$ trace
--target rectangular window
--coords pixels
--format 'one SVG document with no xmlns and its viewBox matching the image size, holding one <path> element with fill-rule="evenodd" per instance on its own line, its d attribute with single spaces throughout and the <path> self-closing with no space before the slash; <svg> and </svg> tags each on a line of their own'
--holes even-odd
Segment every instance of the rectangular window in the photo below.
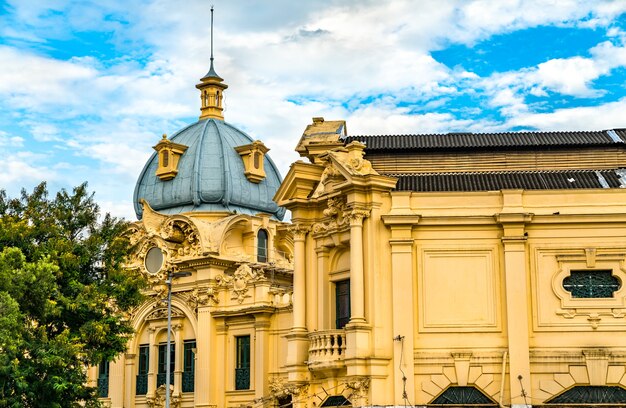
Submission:
<svg viewBox="0 0 626 408">
<path fill-rule="evenodd" d="M 236 337 L 236 358 L 235 381 L 235 390 L 245 390 L 250 389 L 250 335 L 245 336 L 240 336 Z"/>
<path fill-rule="evenodd" d="M 351 313 L 350 308 L 350 280 L 343 280 L 335 283 L 335 294 L 336 316 L 336 329 L 342 329 L 349 322 Z"/>
<path fill-rule="evenodd" d="M 194 392 L 195 374 L 195 360 L 196 340 L 186 340 L 184 343 L 184 359 L 183 366 L 182 389 L 183 392 Z"/>
<path fill-rule="evenodd" d="M 158 370 L 157 375 L 157 388 L 161 385 L 166 384 L 166 368 L 167 344 L 160 344 L 159 347 Z M 173 385 L 174 383 L 175 351 L 175 344 L 171 342 L 170 347 L 170 384 Z"/>
<path fill-rule="evenodd" d="M 145 395 L 147 392 L 148 375 L 149 367 L 149 345 L 144 344 L 139 346 L 138 371 L 136 382 L 136 395 Z"/>
<path fill-rule="evenodd" d="M 97 380 L 98 386 L 98 392 L 100 398 L 104 398 L 108 397 L 109 383 L 109 368 L 110 364 L 108 361 L 100 363 L 99 367 L 98 382 Z"/>
</svg>

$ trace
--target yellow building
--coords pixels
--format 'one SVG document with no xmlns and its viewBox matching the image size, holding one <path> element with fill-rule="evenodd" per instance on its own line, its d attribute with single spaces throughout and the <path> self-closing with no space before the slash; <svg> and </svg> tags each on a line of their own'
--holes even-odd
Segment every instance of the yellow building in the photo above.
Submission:
<svg viewBox="0 0 626 408">
<path fill-rule="evenodd" d="M 163 407 L 165 396 L 168 274 L 187 272 L 191 275 L 174 280 L 172 290 L 171 407 L 221 407 L 436 406 L 625 406 L 626 398 L 626 188 L 626 131 L 372 136 L 348 136 L 345 122 L 314 118 L 295 148 L 306 161 L 296 161 L 282 182 L 265 146 L 224 121 L 222 109 L 224 82 L 214 71 L 212 59 L 210 71 L 201 81 L 201 120 L 158 142 L 136 185 L 135 204 L 139 220 L 130 232 L 137 249 L 128 267 L 141 269 L 150 280 L 149 300 L 130 316 L 136 331 L 125 355 L 90 371 L 90 378 L 99 385 L 103 399 L 110 407 Z M 291 223 L 281 222 L 286 208 L 292 212 Z"/>
<path fill-rule="evenodd" d="M 275 198 L 279 204 L 292 211 L 295 262 L 293 319 L 286 370 L 291 381 L 307 383 L 310 396 L 333 388 L 354 405 L 503 406 L 626 406 L 626 267 L 626 131 L 478 134 L 347 136 L 345 122 L 313 118 L 295 149 L 310 162 L 294 162 Z"/>
</svg>

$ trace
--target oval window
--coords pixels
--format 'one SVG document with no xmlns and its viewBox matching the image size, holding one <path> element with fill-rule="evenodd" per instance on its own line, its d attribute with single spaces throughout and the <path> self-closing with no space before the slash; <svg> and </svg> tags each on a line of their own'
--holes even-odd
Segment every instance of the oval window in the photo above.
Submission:
<svg viewBox="0 0 626 408">
<path fill-rule="evenodd" d="M 149 273 L 153 275 L 158 273 L 162 269 L 164 258 L 163 253 L 161 249 L 157 247 L 152 247 L 147 253 L 145 257 L 144 264 L 146 269 Z"/>
</svg>

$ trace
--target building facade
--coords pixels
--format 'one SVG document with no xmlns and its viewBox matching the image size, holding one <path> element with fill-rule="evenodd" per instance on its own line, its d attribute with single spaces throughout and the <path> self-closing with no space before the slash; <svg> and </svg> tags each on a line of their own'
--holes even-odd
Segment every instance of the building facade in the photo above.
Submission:
<svg viewBox="0 0 626 408">
<path fill-rule="evenodd" d="M 150 279 L 149 300 L 130 316 L 136 331 L 125 354 L 112 363 L 90 368 L 90 379 L 99 386 L 104 402 L 112 407 L 163 407 L 166 388 L 167 276 L 177 271 L 191 274 L 172 281 L 171 407 L 187 407 L 468 406 L 625 406 L 626 400 L 626 130 L 590 132 L 348 136 L 345 122 L 314 118 L 295 148 L 305 160 L 294 162 L 283 181 L 268 155 L 267 147 L 224 121 L 222 106 L 225 85 L 212 66 L 198 86 L 201 94 L 201 120 L 158 142 L 136 185 L 134 204 L 139 220 L 129 233 L 137 249 L 127 267 L 140 269 Z M 285 209 L 291 210 L 291 222 L 282 222 Z"/>
</svg>

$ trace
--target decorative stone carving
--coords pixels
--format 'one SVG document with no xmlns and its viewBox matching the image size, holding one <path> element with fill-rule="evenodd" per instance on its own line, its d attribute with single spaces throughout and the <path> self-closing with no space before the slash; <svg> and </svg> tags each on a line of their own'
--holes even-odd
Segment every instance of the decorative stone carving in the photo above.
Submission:
<svg viewBox="0 0 626 408">
<path fill-rule="evenodd" d="M 292 394 L 289 391 L 288 385 L 285 378 L 277 376 L 269 378 L 268 385 L 271 394 L 274 398 L 278 398 L 287 396 Z"/>
<path fill-rule="evenodd" d="M 159 308 L 152 312 L 147 316 L 145 320 L 154 320 L 167 319 L 167 309 L 165 308 Z M 175 307 L 172 307 L 171 312 L 171 314 L 172 318 L 179 317 L 184 317 L 184 316 L 183 312 L 179 309 Z"/>
<path fill-rule="evenodd" d="M 165 406 L 166 398 L 165 394 L 166 392 L 165 385 L 161 385 L 156 391 L 154 397 L 147 397 L 146 400 L 150 408 L 164 408 Z M 170 408 L 179 408 L 181 402 L 179 397 L 171 395 L 173 388 L 170 384 Z"/>
<path fill-rule="evenodd" d="M 327 200 L 327 209 L 324 210 L 323 213 L 326 217 L 336 217 L 343 214 L 346 209 L 346 200 L 344 196 L 340 196 L 336 197 L 332 197 Z"/>
<path fill-rule="evenodd" d="M 294 240 L 301 240 L 305 238 L 307 233 L 310 231 L 310 227 L 307 225 L 300 223 L 296 223 L 298 224 L 294 224 L 289 227 L 289 231 L 293 234 L 294 238 Z"/>
<path fill-rule="evenodd" d="M 145 237 L 146 233 L 145 229 L 141 225 L 135 224 L 131 225 L 128 229 L 124 234 L 124 235 L 128 237 L 130 245 L 132 246 L 136 245 L 139 241 Z"/>
<path fill-rule="evenodd" d="M 241 304 L 246 296 L 249 289 L 248 285 L 266 278 L 262 269 L 253 269 L 247 264 L 241 264 L 233 274 L 232 276 L 226 275 L 221 275 L 215 276 L 219 286 L 229 287 L 232 291 L 232 300 L 236 300 Z"/>
<path fill-rule="evenodd" d="M 289 291 L 284 288 L 274 287 L 270 287 L 268 294 L 270 296 L 271 302 L 274 307 L 279 308 L 291 307 L 293 303 L 293 291 Z"/>
<path fill-rule="evenodd" d="M 316 198 L 332 190 L 331 189 L 330 185 L 332 181 L 337 181 L 338 178 L 341 179 L 341 174 L 333 165 L 328 155 L 321 157 L 321 164 L 325 166 L 325 168 L 320 177 L 320 181 L 311 196 L 312 198 Z"/>
<path fill-rule="evenodd" d="M 327 200 L 327 207 L 323 212 L 327 220 L 313 224 L 312 228 L 313 234 L 323 234 L 328 232 L 332 232 L 337 230 L 348 222 L 348 219 L 343 216 L 347 209 L 345 196 L 340 196 L 336 197 L 332 197 Z"/>
<path fill-rule="evenodd" d="M 343 156 L 340 160 L 352 173 L 361 175 L 374 174 L 378 174 L 372 167 L 371 163 L 367 160 L 363 158 L 365 153 L 364 152 L 365 144 L 358 141 L 354 141 L 345 146 L 348 152 L 347 157 Z"/>
<path fill-rule="evenodd" d="M 179 219 L 175 219 L 165 223 L 161 229 L 160 236 L 167 241 L 176 244 L 176 250 L 173 254 L 173 257 L 190 257 L 197 256 L 201 253 L 200 240 L 196 229 L 189 223 Z"/>
<path fill-rule="evenodd" d="M 303 383 L 289 383 L 285 378 L 277 376 L 269 378 L 269 387 L 270 393 L 274 398 L 278 398 L 287 396 L 291 395 L 293 398 L 298 400 L 302 398 L 303 399 L 307 397 L 309 384 Z"/>
<path fill-rule="evenodd" d="M 216 305 L 219 303 L 219 299 L 217 291 L 212 287 L 202 287 L 191 290 L 177 293 L 189 306 L 192 309 L 197 313 L 198 306 L 211 305 Z"/>
<path fill-rule="evenodd" d="M 369 405 L 368 400 L 368 394 L 370 383 L 370 378 L 366 377 L 357 377 L 352 380 L 347 382 L 346 386 L 351 392 L 351 393 L 348 399 L 351 401 L 353 406 L 365 406 Z"/>
<path fill-rule="evenodd" d="M 351 225 L 361 225 L 364 218 L 368 217 L 370 213 L 370 210 L 361 208 L 351 208 L 343 212 L 343 218 L 348 219 Z"/>
</svg>

